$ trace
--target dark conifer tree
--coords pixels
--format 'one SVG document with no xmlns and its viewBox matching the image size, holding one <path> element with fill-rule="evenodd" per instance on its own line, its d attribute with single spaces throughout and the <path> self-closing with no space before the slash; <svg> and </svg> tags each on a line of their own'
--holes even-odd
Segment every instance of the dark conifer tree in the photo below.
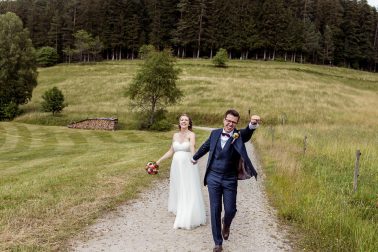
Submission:
<svg viewBox="0 0 378 252">
<path fill-rule="evenodd" d="M 358 20 L 358 6 L 357 1 L 343 1 L 344 14 L 343 19 L 341 26 L 342 31 L 341 36 L 344 45 L 338 45 L 338 50 L 337 48 L 336 55 L 337 63 L 342 63 L 343 65 L 348 67 L 359 68 L 359 64 L 358 62 L 360 57 L 359 42 L 358 31 L 359 27 Z"/>
</svg>

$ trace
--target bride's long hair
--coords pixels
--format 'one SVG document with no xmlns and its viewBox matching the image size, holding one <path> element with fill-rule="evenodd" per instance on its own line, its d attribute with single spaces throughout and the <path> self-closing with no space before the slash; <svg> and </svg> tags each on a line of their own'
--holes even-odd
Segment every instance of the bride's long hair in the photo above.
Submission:
<svg viewBox="0 0 378 252">
<path fill-rule="evenodd" d="M 181 114 L 179 118 L 179 121 L 180 121 L 181 117 L 185 116 L 186 117 L 190 120 L 189 121 L 188 130 L 192 131 L 192 119 L 185 113 L 183 114 Z M 178 123 L 178 127 L 180 131 L 181 129 L 180 122 Z"/>
</svg>

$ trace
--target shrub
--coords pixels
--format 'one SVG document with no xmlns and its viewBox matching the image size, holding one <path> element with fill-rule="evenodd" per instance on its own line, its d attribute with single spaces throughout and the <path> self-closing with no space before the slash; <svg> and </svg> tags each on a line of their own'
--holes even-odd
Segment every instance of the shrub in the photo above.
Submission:
<svg viewBox="0 0 378 252">
<path fill-rule="evenodd" d="M 212 60 L 213 64 L 217 67 L 226 67 L 226 63 L 228 60 L 227 51 L 225 49 L 221 48 L 219 50 Z"/>
<path fill-rule="evenodd" d="M 139 51 L 139 55 L 140 59 L 144 59 L 148 57 L 151 53 L 156 51 L 153 45 L 144 45 L 140 47 Z"/>
<path fill-rule="evenodd" d="M 1 108 L 0 115 L 0 119 L 6 119 L 11 120 L 15 118 L 16 116 L 20 114 L 20 111 L 17 104 L 13 102 L 11 102 L 3 106 L 0 106 Z"/>
<path fill-rule="evenodd" d="M 53 87 L 53 88 L 48 90 L 44 93 L 42 97 L 44 101 L 42 103 L 42 107 L 43 111 L 48 112 L 52 112 L 53 114 L 61 112 L 63 108 L 67 106 L 64 102 L 64 98 L 63 94 L 57 87 Z"/>
<path fill-rule="evenodd" d="M 54 48 L 50 47 L 46 46 L 48 47 L 43 47 L 38 49 L 36 53 L 37 58 L 37 62 L 38 66 L 46 67 L 56 65 L 58 62 L 59 56 L 57 52 Z"/>
<path fill-rule="evenodd" d="M 159 110 L 155 112 L 154 117 L 155 118 L 154 122 L 150 125 L 149 119 L 150 115 L 148 113 L 144 113 L 144 115 L 138 117 L 139 123 L 139 129 L 147 130 L 164 131 L 168 131 L 172 128 L 172 124 L 169 121 L 166 116 L 168 112 L 164 109 L 159 109 Z"/>
</svg>

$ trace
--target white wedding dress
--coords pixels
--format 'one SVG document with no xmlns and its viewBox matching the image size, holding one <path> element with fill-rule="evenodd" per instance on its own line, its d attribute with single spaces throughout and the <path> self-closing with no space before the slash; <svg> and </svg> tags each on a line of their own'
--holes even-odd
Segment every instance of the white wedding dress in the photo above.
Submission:
<svg viewBox="0 0 378 252">
<path fill-rule="evenodd" d="M 191 162 L 190 144 L 188 140 L 181 143 L 177 141 L 173 141 L 173 147 L 174 153 L 171 166 L 170 175 L 170 183 L 168 205 L 168 211 L 174 213 L 176 217 L 173 228 L 177 229 L 179 228 L 186 229 L 190 229 L 206 223 L 206 219 L 205 208 L 202 194 L 198 165 L 193 165 Z"/>
</svg>

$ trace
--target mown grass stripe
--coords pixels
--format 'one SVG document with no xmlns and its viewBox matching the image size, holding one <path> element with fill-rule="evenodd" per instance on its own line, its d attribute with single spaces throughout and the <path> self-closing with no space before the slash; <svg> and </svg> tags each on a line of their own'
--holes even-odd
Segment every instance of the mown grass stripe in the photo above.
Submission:
<svg viewBox="0 0 378 252">
<path fill-rule="evenodd" d="M 32 139 L 32 136 L 30 130 L 25 125 L 17 124 L 15 126 L 17 130 L 18 138 L 19 136 L 19 141 L 17 142 L 16 149 L 19 151 L 27 151 L 30 147 Z"/>
<path fill-rule="evenodd" d="M 2 146 L 0 148 L 0 153 L 4 154 L 10 152 L 11 152 L 16 149 L 17 149 L 18 142 L 20 141 L 20 137 L 19 137 L 17 128 L 12 124 L 10 123 L 2 123 L 4 127 L 4 142 Z M 1 158 L 4 155 L 0 155 L 0 160 Z"/>
<path fill-rule="evenodd" d="M 5 129 L 0 122 L 0 149 L 2 148 L 6 141 L 6 133 Z"/>
</svg>

